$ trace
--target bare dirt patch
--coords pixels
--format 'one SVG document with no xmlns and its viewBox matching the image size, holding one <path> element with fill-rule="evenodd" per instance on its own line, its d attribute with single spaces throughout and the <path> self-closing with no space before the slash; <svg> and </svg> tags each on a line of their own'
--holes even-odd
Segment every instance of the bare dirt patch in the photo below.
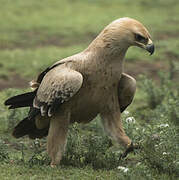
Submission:
<svg viewBox="0 0 179 180">
<path fill-rule="evenodd" d="M 5 42 L 0 44 L 0 50 L 3 49 L 10 49 L 10 50 L 19 48 L 21 49 L 25 49 L 29 48 L 33 49 L 36 48 L 49 46 L 66 47 L 70 45 L 77 45 L 88 42 L 92 41 L 96 36 L 96 34 L 92 32 L 88 32 L 84 34 L 81 35 L 77 34 L 77 35 L 70 38 L 65 35 L 61 34 L 45 35 L 44 32 L 28 31 L 24 31 L 26 32 L 18 32 L 20 33 L 20 37 L 19 41 L 12 42 Z"/>
<path fill-rule="evenodd" d="M 156 63 L 150 62 L 140 61 L 132 62 L 128 62 L 126 59 L 125 68 L 125 72 L 127 73 L 133 77 L 137 79 L 139 75 L 148 75 L 146 76 L 153 78 L 151 79 L 157 80 L 159 79 L 158 72 L 161 71 L 168 71 L 168 69 L 167 65 L 161 62 L 154 62 Z"/>
<path fill-rule="evenodd" d="M 178 37 L 179 37 L 179 32 L 178 31 L 174 32 L 176 31 L 172 32 L 166 32 L 168 31 L 164 32 L 162 31 L 160 32 L 156 32 L 154 36 L 154 39 L 157 40 L 163 40 L 174 39 Z"/>
<path fill-rule="evenodd" d="M 179 55 L 177 53 L 170 51 L 166 51 L 165 54 L 167 57 L 168 58 L 172 60 L 177 60 L 178 62 L 179 58 Z"/>
<path fill-rule="evenodd" d="M 8 88 L 27 88 L 28 86 L 28 82 L 30 81 L 21 77 L 17 74 L 14 74 L 12 75 L 7 78 L 0 78 L 0 91 Z"/>
</svg>

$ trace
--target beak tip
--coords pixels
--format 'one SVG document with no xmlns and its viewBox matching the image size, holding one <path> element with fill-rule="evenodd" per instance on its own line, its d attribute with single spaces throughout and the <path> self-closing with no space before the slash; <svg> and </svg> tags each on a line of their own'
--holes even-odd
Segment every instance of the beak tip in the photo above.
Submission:
<svg viewBox="0 0 179 180">
<path fill-rule="evenodd" d="M 150 53 L 151 56 L 154 52 L 155 50 L 155 48 L 154 44 L 149 44 L 146 46 L 146 50 Z"/>
</svg>

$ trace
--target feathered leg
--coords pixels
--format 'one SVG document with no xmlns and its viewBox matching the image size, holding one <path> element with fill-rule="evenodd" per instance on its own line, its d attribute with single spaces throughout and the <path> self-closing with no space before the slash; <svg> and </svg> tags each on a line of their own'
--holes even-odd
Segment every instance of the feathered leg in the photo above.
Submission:
<svg viewBox="0 0 179 180">
<path fill-rule="evenodd" d="M 108 103 L 105 110 L 101 115 L 104 127 L 107 133 L 111 136 L 121 144 L 126 147 L 126 151 L 122 154 L 121 158 L 122 158 L 126 157 L 128 153 L 132 152 L 135 149 L 141 148 L 137 145 L 134 145 L 127 135 L 126 135 L 124 130 L 123 127 L 122 122 L 120 118 L 122 112 L 131 104 L 135 94 L 136 88 L 136 80 L 132 77 L 127 74 L 123 73 L 122 74 L 121 78 L 118 84 L 117 92 L 117 96 L 114 91 L 114 93 Z"/>
<path fill-rule="evenodd" d="M 118 100 L 118 96 L 116 92 L 114 92 L 109 99 L 106 104 L 101 113 L 100 113 L 104 127 L 107 133 L 118 142 L 124 146 L 127 147 L 131 144 L 131 142 L 130 138 L 126 135 L 124 130 L 123 127 L 121 119 L 121 115 L 120 108 Z"/>
<path fill-rule="evenodd" d="M 105 107 L 101 113 L 100 113 L 102 120 L 102 121 L 104 128 L 108 134 L 109 135 L 115 140 L 126 148 L 126 150 L 122 156 L 123 158 L 127 156 L 127 154 L 133 150 L 133 145 L 131 140 L 126 134 L 124 130 L 123 125 L 121 119 L 121 112 L 118 100 L 118 96 L 117 93 L 114 92 L 105 106 Z"/>
<path fill-rule="evenodd" d="M 63 111 L 63 114 L 57 114 L 50 119 L 50 126 L 47 141 L 47 151 L 51 159 L 51 167 L 53 167 L 60 163 L 60 161 L 62 157 L 62 155 L 65 149 L 67 135 L 68 127 L 69 123 L 70 113 L 64 113 Z"/>
<path fill-rule="evenodd" d="M 105 130 L 107 133 L 109 135 L 119 143 L 125 147 L 128 148 L 130 146 L 131 142 L 130 138 L 126 135 L 124 130 L 123 127 L 122 122 L 120 118 L 120 114 L 121 114 L 120 110 L 119 110 L 115 112 L 113 111 L 109 111 L 105 113 L 101 113 L 102 122 Z"/>
</svg>

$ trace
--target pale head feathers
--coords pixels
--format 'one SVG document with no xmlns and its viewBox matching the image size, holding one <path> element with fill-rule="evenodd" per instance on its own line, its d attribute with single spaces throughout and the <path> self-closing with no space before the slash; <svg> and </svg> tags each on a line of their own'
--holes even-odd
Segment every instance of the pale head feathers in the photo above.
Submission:
<svg viewBox="0 0 179 180">
<path fill-rule="evenodd" d="M 110 24 L 103 30 L 101 35 L 103 36 L 104 40 L 109 38 L 110 39 L 124 43 L 129 46 L 131 45 L 135 45 L 135 35 L 138 34 L 147 39 L 148 38 L 149 40 L 150 36 L 150 35 L 146 28 L 138 21 L 137 20 L 126 17 L 125 18 L 121 18 L 114 21 Z"/>
<path fill-rule="evenodd" d="M 148 31 L 144 26 L 143 24 L 142 24 L 138 21 L 134 19 L 126 17 L 122 18 L 121 18 L 114 21 L 104 28 L 104 29 L 97 37 L 92 43 L 90 46 L 91 47 L 93 46 L 105 48 L 106 47 L 110 50 L 114 52 L 126 51 L 130 46 L 138 46 L 145 49 L 145 47 L 143 47 L 149 43 L 147 42 L 152 42 L 150 38 L 152 38 L 151 37 Z"/>
</svg>

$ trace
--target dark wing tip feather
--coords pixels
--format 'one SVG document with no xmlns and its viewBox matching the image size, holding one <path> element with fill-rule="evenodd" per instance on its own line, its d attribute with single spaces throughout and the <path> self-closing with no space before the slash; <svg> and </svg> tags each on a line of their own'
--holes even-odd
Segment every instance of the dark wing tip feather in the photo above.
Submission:
<svg viewBox="0 0 179 180">
<path fill-rule="evenodd" d="M 43 129 L 37 129 L 35 125 L 35 119 L 33 119 L 29 120 L 29 117 L 27 117 L 24 119 L 15 127 L 13 133 L 12 131 L 12 135 L 16 138 L 19 138 L 24 136 L 27 135 L 28 135 L 30 139 L 41 138 L 42 138 L 48 135 L 48 132 L 49 126 Z"/>
<path fill-rule="evenodd" d="M 12 98 L 10 98 L 8 99 L 4 102 L 5 107 L 6 106 L 10 105 L 10 99 Z"/>
<path fill-rule="evenodd" d="M 23 136 L 28 134 L 30 129 L 31 129 L 32 124 L 30 123 L 32 122 L 27 119 L 29 118 L 26 118 L 22 120 L 14 129 L 13 133 L 12 134 L 15 138 L 19 138 Z"/>
<path fill-rule="evenodd" d="M 21 98 L 19 98 L 24 96 L 24 94 L 21 95 L 18 95 L 11 97 L 4 102 L 4 105 L 9 106 L 7 105 L 11 105 L 20 101 L 21 101 Z"/>
<path fill-rule="evenodd" d="M 13 109 L 21 107 L 31 106 L 33 102 L 33 100 L 36 94 L 36 91 L 32 91 L 34 92 L 30 92 L 26 93 L 11 97 L 12 98 L 7 99 L 4 103 L 5 106 L 10 106 L 9 109 Z"/>
</svg>

